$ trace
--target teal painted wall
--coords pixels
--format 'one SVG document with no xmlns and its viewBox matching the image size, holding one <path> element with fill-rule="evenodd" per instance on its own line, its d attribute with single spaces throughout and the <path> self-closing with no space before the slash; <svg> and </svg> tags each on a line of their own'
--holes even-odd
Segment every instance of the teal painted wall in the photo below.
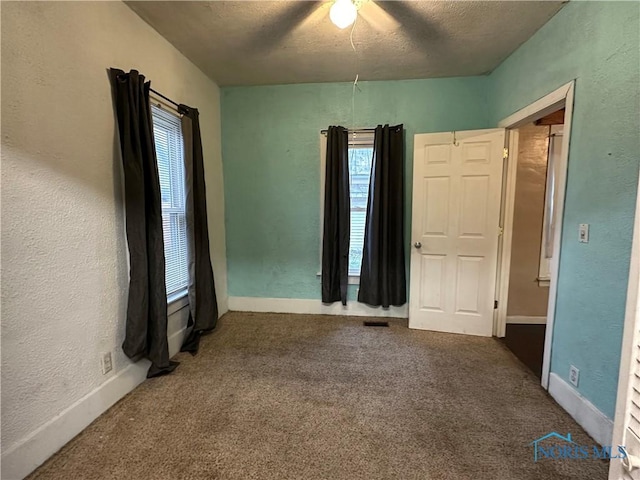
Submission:
<svg viewBox="0 0 640 480">
<path fill-rule="evenodd" d="M 607 416 L 613 418 L 615 406 L 622 334 L 640 153 L 640 47 L 639 28 L 640 2 L 571 2 L 489 76 L 489 104 L 492 111 L 492 125 L 571 80 L 576 80 L 558 292 L 552 351 L 552 371 L 568 381 L 569 366 L 573 364 L 580 369 L 579 391 Z M 590 243 L 578 244 L 578 223 L 590 223 Z"/>
<path fill-rule="evenodd" d="M 222 124 L 229 295 L 318 299 L 319 295 L 319 155 L 318 131 L 332 124 L 361 127 L 384 123 L 405 123 L 407 158 L 411 157 L 413 133 L 494 127 L 501 119 L 576 78 L 576 88 L 556 318 L 552 354 L 552 370 L 567 381 L 570 363 L 580 368 L 580 393 L 612 419 L 614 412 L 638 170 L 640 151 L 639 97 L 640 73 L 639 2 L 582 2 L 574 1 L 569 4 L 488 77 L 361 83 L 362 92 L 356 95 L 355 120 L 352 116 L 350 83 L 222 88 Z M 577 224 L 591 223 L 590 244 L 577 243 Z M 410 217 L 411 168 L 407 168 L 407 213 Z"/>
<path fill-rule="evenodd" d="M 320 299 L 319 260 L 320 226 L 320 172 L 319 131 L 331 125 L 367 127 L 388 123 L 393 124 L 404 123 L 406 131 L 406 156 L 413 158 L 413 133 L 482 128 L 488 127 L 488 112 L 484 101 L 487 77 L 460 78 L 378 82 L 361 82 L 355 98 L 355 121 L 352 112 L 352 84 L 344 83 L 222 88 L 221 100 L 227 241 L 228 285 L 230 296 Z M 406 216 L 410 219 L 411 167 L 406 169 Z M 355 287 L 350 286 L 350 296 L 354 299 Z"/>
</svg>

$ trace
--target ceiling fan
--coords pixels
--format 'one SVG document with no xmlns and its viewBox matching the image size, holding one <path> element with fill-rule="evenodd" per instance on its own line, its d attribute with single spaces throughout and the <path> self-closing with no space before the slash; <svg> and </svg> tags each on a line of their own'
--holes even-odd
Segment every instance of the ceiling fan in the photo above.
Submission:
<svg viewBox="0 0 640 480">
<path fill-rule="evenodd" d="M 321 24 L 329 20 L 342 30 L 353 24 L 359 15 L 373 30 L 383 34 L 395 34 L 401 24 L 399 20 L 413 19 L 406 27 L 410 28 L 416 25 L 414 12 L 402 2 L 394 1 L 376 3 L 372 0 L 317 0 L 311 1 L 281 0 L 271 3 L 282 5 L 281 9 L 273 21 L 264 23 L 259 29 L 250 31 L 250 35 L 247 40 L 246 48 L 267 51 L 281 47 L 287 37 L 293 34 L 313 35 Z M 427 28 L 419 25 L 421 36 Z"/>
<path fill-rule="evenodd" d="M 345 29 L 354 23 L 359 15 L 370 25 L 375 29 L 381 32 L 387 32 L 395 30 L 400 26 L 400 23 L 384 9 L 372 0 L 332 0 L 323 2 L 310 16 L 304 24 L 315 23 L 326 16 L 327 10 L 329 10 L 329 18 L 334 25 L 341 29 Z"/>
</svg>

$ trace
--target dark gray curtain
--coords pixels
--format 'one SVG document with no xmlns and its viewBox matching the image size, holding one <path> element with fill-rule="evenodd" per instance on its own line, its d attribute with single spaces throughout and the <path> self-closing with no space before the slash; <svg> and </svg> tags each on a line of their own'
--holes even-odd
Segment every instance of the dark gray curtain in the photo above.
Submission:
<svg viewBox="0 0 640 480">
<path fill-rule="evenodd" d="M 349 173 L 348 156 L 348 132 L 345 128 L 337 126 L 330 126 L 327 133 L 327 146 L 324 203 L 323 237 L 322 252 L 322 301 L 329 304 L 339 300 L 346 306 L 347 298 L 349 248 L 350 218 Z"/>
<path fill-rule="evenodd" d="M 406 287 L 404 241 L 404 138 L 403 125 L 383 127 L 379 125 L 375 130 L 374 151 L 369 193 L 358 301 L 369 305 L 388 307 L 392 305 L 398 306 L 406 303 Z"/>
<path fill-rule="evenodd" d="M 123 345 L 124 353 L 131 358 L 147 357 L 152 363 L 146 377 L 152 377 L 173 371 L 179 363 L 170 361 L 167 338 L 167 302 L 165 282 L 165 266 L 160 189 L 149 99 L 150 82 L 145 82 L 145 77 L 135 70 L 126 73 L 121 70 L 111 68 L 110 74 L 119 133 L 125 185 L 126 230 L 130 260 L 130 277 L 125 339 Z"/>
<path fill-rule="evenodd" d="M 188 290 L 190 314 L 189 325 L 193 327 L 182 346 L 180 351 L 187 351 L 195 354 L 198 350 L 200 337 L 215 328 L 218 318 L 218 310 L 213 273 L 210 255 L 203 157 L 198 109 L 180 105 L 179 110 L 183 115 L 182 120 L 186 181 L 186 203 L 189 262 L 189 286 Z"/>
</svg>

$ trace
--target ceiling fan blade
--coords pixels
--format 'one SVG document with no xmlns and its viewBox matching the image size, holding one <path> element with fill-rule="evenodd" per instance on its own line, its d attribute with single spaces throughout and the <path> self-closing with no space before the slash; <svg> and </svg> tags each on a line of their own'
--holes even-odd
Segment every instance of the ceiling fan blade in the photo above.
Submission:
<svg viewBox="0 0 640 480">
<path fill-rule="evenodd" d="M 317 11 L 325 4 L 319 0 L 313 1 L 276 1 L 264 2 L 267 14 L 264 21 L 258 28 L 250 30 L 247 37 L 245 48 L 266 51 L 281 47 L 288 37 L 302 24 L 307 23 L 308 19 L 315 16 Z M 241 4 L 245 2 L 229 2 Z"/>
<path fill-rule="evenodd" d="M 372 0 L 368 0 L 363 3 L 358 12 L 362 18 L 376 30 L 382 33 L 388 33 L 396 30 L 402 25 L 397 20 L 380 6 Z"/>
<path fill-rule="evenodd" d="M 294 30 L 298 30 L 309 29 L 317 25 L 324 19 L 328 16 L 329 10 L 333 3 L 332 1 L 323 1 L 308 15 L 300 22 L 294 27 Z"/>
</svg>

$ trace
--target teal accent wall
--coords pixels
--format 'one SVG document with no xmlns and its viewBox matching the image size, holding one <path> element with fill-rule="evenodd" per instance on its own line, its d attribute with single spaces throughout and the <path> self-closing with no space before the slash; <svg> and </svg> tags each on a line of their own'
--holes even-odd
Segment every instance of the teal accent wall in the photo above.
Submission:
<svg viewBox="0 0 640 480">
<path fill-rule="evenodd" d="M 370 127 L 379 124 L 404 124 L 406 131 L 406 157 L 413 157 L 413 135 L 417 133 L 484 128 L 489 127 L 489 114 L 484 100 L 487 77 L 457 78 L 379 82 L 361 82 L 355 97 L 355 119 L 352 113 L 352 83 L 342 83 L 223 88 L 221 98 L 227 244 L 228 282 L 229 296 L 312 299 L 320 299 L 320 281 L 317 275 L 320 268 L 320 155 L 319 132 L 331 125 Z M 412 170 L 410 160 L 406 164 L 406 216 L 410 218 Z M 355 287 L 350 285 L 350 297 L 354 299 Z M 409 224 L 407 220 L 406 229 L 408 239 Z"/>
<path fill-rule="evenodd" d="M 567 5 L 527 42 L 489 76 L 489 104 L 492 111 L 492 125 L 573 79 L 576 81 L 557 302 L 553 341 L 551 370 L 568 382 L 569 366 L 574 364 L 580 371 L 579 392 L 611 419 L 614 415 L 626 296 L 640 153 L 640 36 L 639 32 L 640 2 L 577 2 Z M 578 244 L 578 226 L 581 222 L 590 224 L 590 240 L 588 244 Z"/>
<path fill-rule="evenodd" d="M 361 83 L 355 102 L 355 119 L 352 115 L 352 85 L 347 83 L 222 88 L 222 139 L 225 189 L 225 208 L 229 296 L 320 299 L 319 264 L 319 130 L 331 125 L 367 127 L 382 123 L 405 123 L 407 158 L 412 159 L 413 135 L 418 133 L 495 127 L 498 121 L 575 78 L 575 98 L 552 359 L 552 371 L 567 381 L 570 363 L 580 369 L 579 392 L 611 419 L 614 415 L 635 202 L 640 158 L 640 49 L 639 26 L 640 4 L 636 2 L 571 2 L 487 77 L 477 77 Z M 590 243 L 577 243 L 577 224 L 590 223 Z M 410 219 L 411 168 L 407 162 L 407 215 Z"/>
</svg>

